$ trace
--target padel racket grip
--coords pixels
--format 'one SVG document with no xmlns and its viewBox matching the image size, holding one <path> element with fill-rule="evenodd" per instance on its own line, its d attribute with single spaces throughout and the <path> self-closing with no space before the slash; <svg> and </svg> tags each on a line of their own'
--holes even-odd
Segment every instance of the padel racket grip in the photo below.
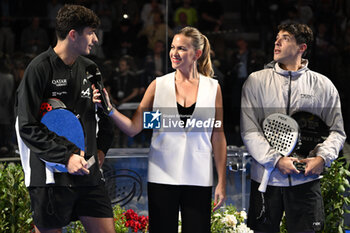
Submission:
<svg viewBox="0 0 350 233">
<path fill-rule="evenodd" d="M 306 163 L 302 162 L 298 162 L 294 161 L 293 164 L 297 170 L 301 172 L 301 173 L 305 173 Z"/>
<path fill-rule="evenodd" d="M 269 179 L 273 169 L 265 169 L 263 175 L 261 182 L 258 188 L 259 191 L 263 193 L 267 192 L 266 191 L 266 190 L 268 183 Z"/>
</svg>

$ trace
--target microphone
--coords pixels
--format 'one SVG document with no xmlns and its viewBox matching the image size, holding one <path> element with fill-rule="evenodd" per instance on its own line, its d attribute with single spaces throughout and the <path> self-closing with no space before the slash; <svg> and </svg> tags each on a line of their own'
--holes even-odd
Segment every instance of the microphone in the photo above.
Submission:
<svg viewBox="0 0 350 233">
<path fill-rule="evenodd" d="M 101 104 L 103 109 L 106 114 L 107 114 L 112 110 L 108 106 L 107 100 L 105 94 L 103 90 L 103 86 L 101 82 L 102 78 L 101 73 L 97 66 L 98 65 L 92 64 L 86 67 L 87 80 L 91 82 L 91 83 L 95 85 L 96 89 L 98 89 L 101 95 Z"/>
</svg>

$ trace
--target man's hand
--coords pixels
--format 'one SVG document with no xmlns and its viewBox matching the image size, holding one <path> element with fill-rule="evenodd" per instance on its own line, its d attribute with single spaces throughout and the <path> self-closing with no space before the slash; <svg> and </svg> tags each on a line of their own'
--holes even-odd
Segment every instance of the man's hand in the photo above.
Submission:
<svg viewBox="0 0 350 233">
<path fill-rule="evenodd" d="M 292 174 L 297 174 L 301 172 L 297 170 L 293 163 L 295 161 L 300 161 L 296 158 L 292 157 L 283 157 L 281 158 L 280 158 L 276 165 L 276 166 L 280 171 L 281 173 L 285 175 Z"/>
<path fill-rule="evenodd" d="M 73 175 L 84 175 L 89 174 L 90 171 L 87 168 L 87 163 L 85 159 L 84 158 L 84 152 L 81 152 L 82 155 L 72 154 L 68 161 L 67 167 L 68 173 L 72 174 Z"/>
<path fill-rule="evenodd" d="M 302 162 L 306 163 L 305 174 L 305 176 L 312 175 L 320 175 L 322 172 L 323 171 L 325 162 L 324 161 L 322 157 L 318 156 L 314 157 L 313 157 L 300 160 L 300 162 Z"/>
</svg>

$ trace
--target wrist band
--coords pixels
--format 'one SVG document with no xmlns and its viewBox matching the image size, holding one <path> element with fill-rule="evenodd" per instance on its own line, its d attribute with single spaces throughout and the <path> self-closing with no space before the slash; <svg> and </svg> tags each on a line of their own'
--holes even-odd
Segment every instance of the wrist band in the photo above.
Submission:
<svg viewBox="0 0 350 233">
<path fill-rule="evenodd" d="M 109 116 L 113 115 L 114 109 L 113 107 L 112 107 L 108 114 L 108 116 Z"/>
</svg>

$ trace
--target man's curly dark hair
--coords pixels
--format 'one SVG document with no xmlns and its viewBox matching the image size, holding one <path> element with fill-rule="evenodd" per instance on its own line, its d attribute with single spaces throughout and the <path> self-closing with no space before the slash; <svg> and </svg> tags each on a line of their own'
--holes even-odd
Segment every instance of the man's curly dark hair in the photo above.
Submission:
<svg viewBox="0 0 350 233">
<path fill-rule="evenodd" d="M 74 5 L 66 4 L 59 10 L 56 19 L 56 34 L 59 40 L 64 40 L 68 34 L 70 30 L 74 29 L 81 35 L 85 27 L 97 28 L 100 24 L 100 20 L 95 13 L 91 10 L 83 6 L 79 5 Z"/>
</svg>

